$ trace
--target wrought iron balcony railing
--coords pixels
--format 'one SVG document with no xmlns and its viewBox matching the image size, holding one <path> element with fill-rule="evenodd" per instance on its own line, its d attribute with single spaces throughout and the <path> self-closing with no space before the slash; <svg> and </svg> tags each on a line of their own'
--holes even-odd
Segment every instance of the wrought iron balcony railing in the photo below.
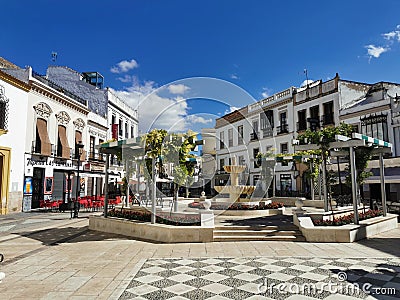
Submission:
<svg viewBox="0 0 400 300">
<path fill-rule="evenodd" d="M 288 133 L 288 125 L 289 124 L 283 123 L 277 127 L 277 134 L 283 134 Z"/>
</svg>

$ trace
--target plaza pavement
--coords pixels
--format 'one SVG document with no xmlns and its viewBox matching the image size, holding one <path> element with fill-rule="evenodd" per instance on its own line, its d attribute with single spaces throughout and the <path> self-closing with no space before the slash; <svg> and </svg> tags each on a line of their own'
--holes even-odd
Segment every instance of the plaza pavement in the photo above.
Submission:
<svg viewBox="0 0 400 300">
<path fill-rule="evenodd" d="M 147 291 L 135 294 L 137 283 L 145 274 L 147 268 L 159 259 L 165 259 L 164 264 L 176 265 L 188 259 L 196 259 L 194 269 L 204 267 L 204 263 L 208 258 L 224 260 L 223 268 L 227 268 L 227 260 L 238 258 L 246 258 L 248 263 L 257 259 L 272 259 L 280 266 L 287 266 L 287 258 L 294 258 L 302 260 L 313 259 L 328 259 L 334 267 L 344 267 L 338 259 L 354 258 L 361 259 L 370 258 L 381 259 L 392 264 L 394 269 L 392 285 L 396 287 L 400 294 L 400 228 L 382 234 L 371 239 L 349 244 L 269 241 L 230 242 L 167 244 L 156 244 L 143 241 L 131 240 L 125 237 L 97 232 L 88 230 L 88 213 L 81 213 L 79 219 L 70 219 L 67 213 L 32 213 L 0 216 L 0 253 L 4 254 L 5 260 L 0 266 L 0 271 L 5 273 L 6 277 L 0 284 L 0 299 L 128 299 L 134 294 L 140 299 L 160 299 L 168 294 L 163 290 L 174 285 L 170 281 L 169 286 L 164 280 L 158 291 L 153 290 L 153 297 L 147 297 Z M 223 294 L 215 294 L 212 299 L 244 299 L 242 294 L 230 297 L 228 291 L 224 298 Z M 282 297 L 278 295 L 272 299 L 311 299 L 295 295 Z M 249 275 L 251 267 L 239 270 L 235 276 Z M 175 286 L 178 290 L 175 299 L 185 299 L 179 291 L 182 286 Z M 377 297 L 369 296 L 369 299 L 392 299 L 389 297 Z M 256 295 L 251 299 L 268 299 L 260 295 Z M 163 272 L 159 268 L 150 275 L 159 276 L 155 273 Z M 339 295 L 332 295 L 330 299 L 340 299 Z M 199 271 L 201 276 L 210 276 Z M 198 294 L 196 299 L 204 299 Z M 149 279 L 149 284 L 156 282 Z M 262 268 L 269 264 L 265 262 Z M 180 259 L 173 262 L 173 258 Z M 219 276 L 226 276 L 225 272 Z M 221 286 L 214 281 L 215 285 Z"/>
</svg>

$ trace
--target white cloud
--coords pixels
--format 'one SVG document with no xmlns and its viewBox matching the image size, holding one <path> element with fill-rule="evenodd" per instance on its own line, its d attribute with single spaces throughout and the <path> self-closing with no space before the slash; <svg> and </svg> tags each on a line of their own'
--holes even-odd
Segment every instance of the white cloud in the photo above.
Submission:
<svg viewBox="0 0 400 300">
<path fill-rule="evenodd" d="M 263 92 L 261 94 L 263 98 L 268 98 L 272 93 L 272 89 L 265 87 L 262 88 Z"/>
<path fill-rule="evenodd" d="M 136 82 L 130 87 L 125 90 L 117 91 L 113 91 L 116 95 L 127 102 L 132 107 L 138 110 L 139 122 L 139 129 L 143 132 L 147 132 L 152 127 L 169 130 L 169 129 L 173 128 L 174 131 L 183 131 L 187 130 L 187 122 L 180 122 L 180 120 L 184 120 L 188 114 L 188 109 L 187 102 L 181 97 L 163 97 L 158 95 L 157 87 L 154 82 L 148 81 L 141 85 Z"/>
<path fill-rule="evenodd" d="M 124 77 L 119 77 L 116 79 L 124 83 L 131 82 L 135 81 L 134 80 L 134 76 L 129 75 L 125 74 Z"/>
<path fill-rule="evenodd" d="M 208 119 L 206 119 L 203 117 L 195 115 L 190 115 L 188 116 L 187 116 L 186 120 L 191 123 L 195 123 L 206 124 L 210 123 L 214 120 L 210 118 Z"/>
<path fill-rule="evenodd" d="M 189 87 L 184 85 L 185 84 L 172 84 L 168 86 L 168 88 L 169 92 L 173 94 L 183 94 L 190 89 Z"/>
<path fill-rule="evenodd" d="M 224 113 L 224 115 L 227 114 L 231 113 L 239 109 L 239 108 L 234 106 L 230 106 L 229 109 L 227 109 Z"/>
<path fill-rule="evenodd" d="M 125 73 L 132 69 L 136 68 L 138 67 L 138 63 L 133 59 L 129 60 L 131 61 L 125 60 L 121 61 L 111 68 L 110 71 L 113 73 L 119 74 L 120 73 Z"/>
<path fill-rule="evenodd" d="M 235 74 L 231 74 L 230 77 L 232 79 L 239 79 L 238 75 Z"/>
<path fill-rule="evenodd" d="M 387 47 L 377 46 L 371 44 L 364 47 L 367 48 L 368 54 L 371 60 L 372 57 L 377 58 L 379 58 L 382 53 L 386 52 L 391 48 Z"/>
<path fill-rule="evenodd" d="M 386 33 L 385 33 L 381 35 L 385 38 L 384 39 L 391 41 L 389 40 L 396 39 L 400 42 L 400 30 L 393 30 L 393 31 Z M 397 25 L 396 29 L 400 29 L 400 25 Z"/>
</svg>

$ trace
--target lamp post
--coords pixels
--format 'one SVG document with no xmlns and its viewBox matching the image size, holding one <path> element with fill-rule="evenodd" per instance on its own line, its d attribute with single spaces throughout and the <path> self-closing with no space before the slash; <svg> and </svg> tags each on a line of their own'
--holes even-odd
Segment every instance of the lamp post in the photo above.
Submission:
<svg viewBox="0 0 400 300">
<path fill-rule="evenodd" d="M 76 150 L 75 154 L 77 157 L 77 177 L 76 184 L 77 182 L 76 189 L 76 196 L 74 204 L 74 213 L 73 217 L 76 218 L 78 218 L 79 206 L 79 201 L 78 201 L 80 193 L 80 172 L 79 174 L 80 168 L 80 156 L 82 155 L 84 146 L 80 140 L 76 145 Z"/>
</svg>

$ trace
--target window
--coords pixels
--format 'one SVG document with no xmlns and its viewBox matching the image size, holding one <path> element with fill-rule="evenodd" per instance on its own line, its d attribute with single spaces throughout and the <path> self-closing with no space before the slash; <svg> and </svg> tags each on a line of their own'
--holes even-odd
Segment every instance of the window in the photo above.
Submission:
<svg viewBox="0 0 400 300">
<path fill-rule="evenodd" d="M 90 136 L 90 148 L 89 157 L 90 159 L 94 159 L 95 157 L 95 138 L 94 136 Z"/>
<path fill-rule="evenodd" d="M 225 159 L 223 158 L 219 160 L 220 171 L 224 171 Z"/>
<path fill-rule="evenodd" d="M 232 129 L 228 129 L 228 143 L 229 147 L 232 147 L 233 145 L 233 129 L 231 128 Z"/>
<path fill-rule="evenodd" d="M 298 131 L 305 130 L 307 129 L 306 116 L 306 110 L 304 109 L 305 110 L 298 111 L 298 118 L 297 129 Z"/>
<path fill-rule="evenodd" d="M 368 136 L 378 139 L 386 141 L 388 141 L 388 132 L 387 119 L 387 115 L 382 114 L 380 115 L 371 115 L 367 117 L 360 118 L 361 122 L 361 133 Z"/>
<path fill-rule="evenodd" d="M 260 114 L 260 127 L 263 132 L 263 138 L 270 137 L 274 136 L 273 135 L 273 112 L 272 110 L 268 110 L 261 113 Z"/>
<path fill-rule="evenodd" d="M 6 130 L 7 129 L 8 111 L 8 107 L 9 99 L 5 97 L 4 93 L 4 89 L 3 86 L 0 86 L 0 129 Z"/>
<path fill-rule="evenodd" d="M 319 112 L 319 105 L 310 108 L 310 118 L 307 119 L 310 125 L 309 126 L 311 131 L 315 131 L 320 127 Z"/>
<path fill-rule="evenodd" d="M 259 166 L 259 165 L 258 161 L 257 156 L 259 152 L 259 148 L 254 148 L 253 151 L 253 156 L 254 162 L 253 164 L 254 168 L 258 168 Z"/>
<path fill-rule="evenodd" d="M 323 114 L 324 112 L 323 119 L 323 125 L 335 124 L 334 123 L 334 116 L 333 105 L 333 101 L 329 101 L 331 102 L 324 103 L 323 106 Z"/>
<path fill-rule="evenodd" d="M 283 154 L 287 154 L 288 152 L 288 143 L 282 143 L 280 146 L 280 153 Z"/>
<path fill-rule="evenodd" d="M 51 155 L 51 150 L 52 146 L 48 137 L 47 124 L 46 120 L 39 118 L 37 119 L 36 130 L 36 139 L 35 139 L 33 152 L 49 156 Z"/>
<path fill-rule="evenodd" d="M 119 136 L 123 137 L 121 136 L 123 136 L 123 131 L 122 127 L 123 129 L 122 123 L 122 119 L 120 119 L 119 122 Z"/>
<path fill-rule="evenodd" d="M 69 159 L 71 155 L 71 153 L 68 142 L 66 134 L 66 127 L 61 125 L 58 125 L 58 136 L 57 147 L 57 151 L 56 155 L 59 157 L 66 158 L 64 159 Z"/>
<path fill-rule="evenodd" d="M 258 124 L 258 120 L 253 120 L 252 123 L 252 128 L 253 132 L 250 135 L 250 140 L 258 140 L 258 130 L 259 126 Z"/>
<path fill-rule="evenodd" d="M 76 159 L 79 155 L 79 149 L 77 145 L 82 143 L 82 133 L 79 131 L 75 131 L 75 157 Z M 82 152 L 80 158 L 81 161 L 84 161 L 86 157 L 86 151 L 82 149 Z"/>
<path fill-rule="evenodd" d="M 288 133 L 287 117 L 287 113 L 285 112 L 281 112 L 279 116 L 280 122 L 280 126 L 278 126 L 278 134 Z"/>
<path fill-rule="evenodd" d="M 239 125 L 241 126 L 238 126 L 238 145 L 242 145 L 243 143 L 243 125 Z"/>
<path fill-rule="evenodd" d="M 224 147 L 224 133 L 222 130 L 220 133 L 220 149 L 224 149 L 225 145 Z"/>
</svg>

